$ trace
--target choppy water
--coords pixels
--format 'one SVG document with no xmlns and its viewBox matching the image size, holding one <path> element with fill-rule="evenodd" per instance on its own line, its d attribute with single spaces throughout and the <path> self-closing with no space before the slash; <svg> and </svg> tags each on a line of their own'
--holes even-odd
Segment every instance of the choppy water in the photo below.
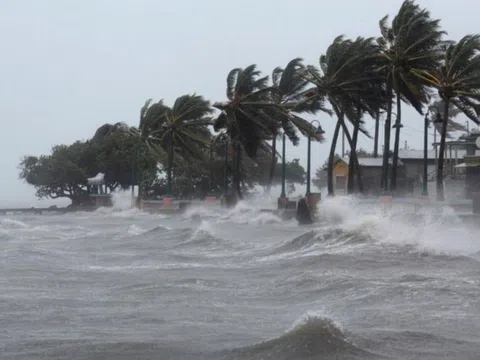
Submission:
<svg viewBox="0 0 480 360">
<path fill-rule="evenodd" d="M 286 222 L 246 205 L 239 205 L 235 210 L 195 209 L 184 215 L 167 217 L 119 209 L 101 209 L 97 212 L 57 215 L 0 217 L 0 359 L 378 359 L 478 359 L 480 355 L 480 238 L 473 230 L 456 225 L 452 215 L 429 214 L 418 220 L 396 214 L 383 214 L 350 201 L 335 199 L 322 204 L 320 212 L 325 221 L 312 227 L 300 227 L 294 222 Z"/>
</svg>

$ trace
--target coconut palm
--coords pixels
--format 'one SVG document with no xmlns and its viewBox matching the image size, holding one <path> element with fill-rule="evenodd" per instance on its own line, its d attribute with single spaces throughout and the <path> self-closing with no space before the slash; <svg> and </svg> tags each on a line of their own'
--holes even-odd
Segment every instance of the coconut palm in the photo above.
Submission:
<svg viewBox="0 0 480 360">
<path fill-rule="evenodd" d="M 241 183 L 241 172 L 242 150 L 250 157 L 255 158 L 258 151 L 266 146 L 265 141 L 270 140 L 278 133 L 279 123 L 278 119 L 282 117 L 284 109 L 271 101 L 271 96 L 274 89 L 268 86 L 268 76 L 262 76 L 256 65 L 250 65 L 244 69 L 238 68 L 231 70 L 227 77 L 227 102 L 215 102 L 213 106 L 222 111 L 214 123 L 214 131 L 224 129 L 232 141 L 235 151 L 235 159 L 232 196 L 237 196 L 242 200 Z"/>
<path fill-rule="evenodd" d="M 351 45 L 354 49 L 354 53 L 362 55 L 351 65 L 357 67 L 357 71 L 363 75 L 365 80 L 357 84 L 358 89 L 358 93 L 354 95 L 356 103 L 356 117 L 349 120 L 354 124 L 353 128 L 351 144 L 351 152 L 356 154 L 359 131 L 364 122 L 363 118 L 366 113 L 373 118 L 385 107 L 387 99 L 385 89 L 385 82 L 381 72 L 378 67 L 379 48 L 373 38 L 364 38 L 358 37 Z M 357 165 L 358 161 L 355 157 L 350 156 L 349 162 L 348 181 L 348 194 L 354 193 L 354 174 L 356 173 L 361 180 L 359 166 Z M 364 187 L 359 180 L 359 189 L 361 193 Z"/>
<path fill-rule="evenodd" d="M 171 195 L 172 175 L 172 171 L 174 152 L 176 152 L 185 159 L 196 159 L 203 160 L 203 148 L 209 145 L 211 134 L 207 126 L 212 124 L 212 120 L 210 116 L 213 110 L 210 106 L 210 103 L 201 96 L 194 94 L 187 94 L 181 96 L 176 99 L 172 107 L 168 107 L 162 100 L 152 105 L 150 99 L 142 108 L 139 129 L 139 133 L 148 151 L 152 151 L 162 157 L 162 153 L 167 155 L 167 195 Z"/>
<path fill-rule="evenodd" d="M 277 116 L 278 128 L 282 130 L 292 143 L 297 146 L 300 140 L 298 132 L 305 136 L 317 141 L 324 141 L 324 137 L 315 134 L 315 130 L 306 119 L 302 118 L 301 114 L 306 112 L 313 113 L 319 110 L 328 111 L 327 109 L 316 106 L 307 105 L 304 94 L 309 83 L 303 75 L 305 68 L 302 63 L 302 58 L 295 58 L 288 63 L 285 68 L 278 67 L 273 70 L 272 77 L 273 90 L 271 94 L 271 99 L 273 103 L 283 106 L 285 111 L 279 112 L 277 108 L 273 108 L 274 113 L 273 116 Z M 276 141 L 279 133 L 276 133 L 272 140 L 272 147 L 271 151 L 272 155 L 268 184 L 269 190 L 274 177 L 274 171 L 276 167 L 277 154 L 276 147 Z"/>
<path fill-rule="evenodd" d="M 431 70 L 414 70 L 413 73 L 421 79 L 425 81 L 431 86 L 438 90 L 438 94 L 444 102 L 443 117 L 441 125 L 441 134 L 439 154 L 436 173 L 437 201 L 444 201 L 443 175 L 445 144 L 450 113 L 450 104 L 452 104 L 476 124 L 480 124 L 480 35 L 467 35 L 461 39 L 458 43 L 452 42 L 445 45 L 444 50 L 444 55 L 439 66 L 435 69 Z"/>
<path fill-rule="evenodd" d="M 454 120 L 455 117 L 461 113 L 461 111 L 455 107 L 451 102 L 449 105 L 448 117 L 447 132 L 446 137 L 450 139 L 454 137 L 454 133 L 458 131 L 467 131 L 466 126 Z M 429 121 L 434 125 L 434 131 L 439 132 L 437 133 L 441 135 L 442 123 L 436 122 L 437 116 L 437 112 L 441 119 L 445 118 L 444 110 L 445 106 L 445 101 L 442 99 L 438 99 L 433 102 L 429 107 L 431 109 L 435 109 L 435 111 L 431 111 L 429 117 Z"/>
<path fill-rule="evenodd" d="M 345 122 L 345 118 L 352 122 L 361 133 L 368 134 L 362 126 L 362 121 L 359 115 L 376 107 L 381 98 L 372 90 L 372 86 L 380 86 L 381 79 L 376 73 L 362 69 L 363 65 L 370 67 L 372 62 L 372 54 L 365 51 L 366 48 L 373 48 L 372 39 L 357 38 L 354 42 L 339 35 L 328 48 L 325 55 L 320 56 L 320 68 L 308 66 L 306 75 L 308 80 L 316 87 L 315 91 L 308 91 L 309 101 L 328 101 L 337 117 L 337 121 L 333 135 L 328 162 L 328 195 L 334 195 L 333 182 L 333 169 L 336 145 L 340 129 L 343 129 L 352 150 L 350 155 L 358 166 L 358 161 L 350 134 Z M 361 182 L 359 174 L 357 174 L 360 188 Z"/>
<path fill-rule="evenodd" d="M 384 190 L 388 190 L 388 159 L 390 151 L 390 140 L 392 107 L 395 93 L 396 110 L 395 133 L 391 182 L 391 189 L 395 191 L 397 170 L 401 123 L 401 101 L 413 106 L 421 115 L 423 105 L 427 103 L 429 98 L 428 90 L 420 80 L 411 74 L 411 70 L 424 70 L 433 68 L 437 65 L 440 55 L 438 48 L 444 33 L 440 28 L 439 20 L 432 20 L 427 9 L 422 9 L 411 0 L 405 0 L 402 4 L 391 25 L 387 25 L 388 15 L 381 19 L 379 24 L 381 32 L 381 37 L 377 39 L 382 51 L 379 63 L 386 78 L 388 95 L 390 99 L 388 104 L 385 125 L 383 172 L 383 182 Z"/>
</svg>

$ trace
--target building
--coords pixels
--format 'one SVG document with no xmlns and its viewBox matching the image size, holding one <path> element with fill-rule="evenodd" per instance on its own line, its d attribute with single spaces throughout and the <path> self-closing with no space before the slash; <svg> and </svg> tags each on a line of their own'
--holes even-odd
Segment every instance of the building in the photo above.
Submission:
<svg viewBox="0 0 480 360">
<path fill-rule="evenodd" d="M 107 186 L 105 185 L 104 178 L 105 175 L 102 173 L 98 173 L 95 177 L 87 179 L 88 188 L 92 205 L 99 207 L 112 206 L 112 202 L 111 195 L 107 193 Z"/>
<path fill-rule="evenodd" d="M 362 180 L 364 188 L 364 194 L 373 195 L 378 195 L 381 191 L 382 168 L 383 158 L 381 157 L 361 157 L 358 158 L 359 162 Z M 348 182 L 348 168 L 349 158 L 340 158 L 335 161 L 333 170 L 334 190 L 336 194 L 341 195 L 347 194 Z M 397 181 L 399 189 L 405 188 L 405 176 L 404 165 L 401 159 L 399 159 L 398 166 Z M 389 174 L 391 174 L 392 159 L 390 157 L 389 162 Z M 354 184 L 358 185 L 356 180 Z"/>
</svg>

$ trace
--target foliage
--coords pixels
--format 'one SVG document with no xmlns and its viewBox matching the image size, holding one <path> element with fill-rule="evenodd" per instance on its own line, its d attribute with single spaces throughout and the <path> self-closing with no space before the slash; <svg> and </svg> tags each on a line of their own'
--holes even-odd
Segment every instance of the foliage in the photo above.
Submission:
<svg viewBox="0 0 480 360">
<path fill-rule="evenodd" d="M 87 198 L 86 179 L 94 175 L 96 164 L 95 154 L 89 148 L 88 143 L 78 141 L 69 146 L 65 145 L 54 146 L 50 155 L 43 155 L 39 157 L 32 156 L 28 156 L 23 159 L 20 164 L 20 178 L 24 180 L 29 184 L 34 186 L 36 190 L 36 194 L 38 198 L 50 198 L 54 199 L 64 197 L 71 199 L 73 203 L 79 203 Z"/>
<path fill-rule="evenodd" d="M 445 32 L 440 29 L 440 21 L 431 19 L 428 11 L 421 8 L 411 0 L 404 0 L 397 14 L 389 27 L 387 23 L 388 15 L 381 19 L 379 25 L 382 36 L 377 41 L 381 49 L 379 60 L 380 66 L 379 70 L 385 75 L 387 93 L 389 100 L 385 125 L 386 129 L 384 143 L 386 145 L 385 154 L 390 153 L 390 133 L 393 99 L 393 92 L 396 96 L 396 111 L 394 148 L 393 153 L 393 164 L 391 178 L 391 190 L 396 190 L 396 183 L 398 156 L 400 139 L 401 107 L 402 101 L 414 107 L 421 115 L 423 106 L 429 102 L 429 89 L 421 79 L 413 75 L 414 72 L 435 68 L 441 56 L 440 45 Z M 388 158 L 384 156 L 383 162 L 384 180 L 384 189 L 388 189 Z"/>
<path fill-rule="evenodd" d="M 480 35 L 467 35 L 461 39 L 458 43 L 452 42 L 445 45 L 444 50 L 444 55 L 439 66 L 432 69 L 426 69 L 413 71 L 418 77 L 437 90 L 440 97 L 444 102 L 439 156 L 437 167 L 437 200 L 444 201 L 443 176 L 443 167 L 445 144 L 447 133 L 450 105 L 452 104 L 471 120 L 476 124 L 480 124 Z"/>
</svg>

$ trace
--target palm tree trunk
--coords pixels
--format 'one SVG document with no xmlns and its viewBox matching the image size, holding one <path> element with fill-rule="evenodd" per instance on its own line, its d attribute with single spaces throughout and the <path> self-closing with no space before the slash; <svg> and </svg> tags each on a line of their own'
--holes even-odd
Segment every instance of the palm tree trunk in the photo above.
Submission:
<svg viewBox="0 0 480 360">
<path fill-rule="evenodd" d="M 381 188 L 384 192 L 388 192 L 388 169 L 389 165 L 390 141 L 390 136 L 391 120 L 393 100 L 392 93 L 392 85 L 390 80 L 387 85 L 387 95 L 389 96 L 389 100 L 387 106 L 387 113 L 385 122 L 384 133 L 384 145 L 383 154 L 382 171 Z"/>
<path fill-rule="evenodd" d="M 337 121 L 333 135 L 332 140 L 328 161 L 327 170 L 327 182 L 328 196 L 334 196 L 333 170 L 335 158 L 335 151 L 338 139 L 340 129 L 341 125 L 340 117 L 344 118 L 342 113 L 337 115 L 339 117 Z"/>
<path fill-rule="evenodd" d="M 438 161 L 436 175 L 436 201 L 444 201 L 445 199 L 444 195 L 443 176 L 444 160 L 445 146 L 449 113 L 449 98 L 444 99 L 444 113 L 441 132 L 440 146 L 439 151 Z"/>
<path fill-rule="evenodd" d="M 360 124 L 360 116 L 354 124 L 354 128 L 353 131 L 351 149 L 350 154 L 355 153 L 355 156 L 350 156 L 349 161 L 348 180 L 347 184 L 348 194 L 350 195 L 354 193 L 355 185 L 354 181 L 356 172 L 356 165 L 355 161 L 356 155 L 356 149 Z M 357 161 L 358 163 L 358 158 Z"/>
<path fill-rule="evenodd" d="M 232 193 L 236 193 L 238 199 L 243 200 L 243 196 L 241 186 L 241 146 L 238 142 L 235 147 L 236 148 L 235 165 L 234 175 L 233 182 L 233 189 Z"/>
<path fill-rule="evenodd" d="M 396 192 L 397 176 L 398 156 L 399 150 L 400 132 L 401 126 L 400 127 L 401 121 L 401 101 L 400 94 L 397 90 L 396 94 L 397 110 L 397 114 L 395 124 L 395 135 L 394 148 L 392 165 L 391 186 L 391 191 Z"/>
<path fill-rule="evenodd" d="M 375 124 L 374 145 L 373 155 L 375 159 L 376 158 L 378 157 L 378 150 L 379 132 L 380 112 L 378 112 L 376 113 Z"/>
<path fill-rule="evenodd" d="M 350 157 L 353 157 L 354 165 L 356 170 L 355 173 L 357 177 L 358 187 L 360 193 L 364 192 L 363 180 L 361 176 L 361 170 L 358 158 L 356 152 L 351 150 L 350 153 Z M 350 147 L 352 150 L 353 140 L 344 121 L 342 121 L 342 127 L 347 140 Z"/>
<path fill-rule="evenodd" d="M 167 165 L 167 195 L 170 196 L 172 195 L 172 177 L 173 157 L 174 153 L 173 144 L 173 140 L 172 136 L 169 136 L 168 143 Z"/>
<path fill-rule="evenodd" d="M 270 193 L 271 187 L 272 186 L 273 180 L 275 174 L 275 170 L 277 162 L 276 143 L 277 138 L 275 134 L 272 141 L 272 156 L 271 161 L 270 170 L 267 188 L 267 193 Z"/>
</svg>

